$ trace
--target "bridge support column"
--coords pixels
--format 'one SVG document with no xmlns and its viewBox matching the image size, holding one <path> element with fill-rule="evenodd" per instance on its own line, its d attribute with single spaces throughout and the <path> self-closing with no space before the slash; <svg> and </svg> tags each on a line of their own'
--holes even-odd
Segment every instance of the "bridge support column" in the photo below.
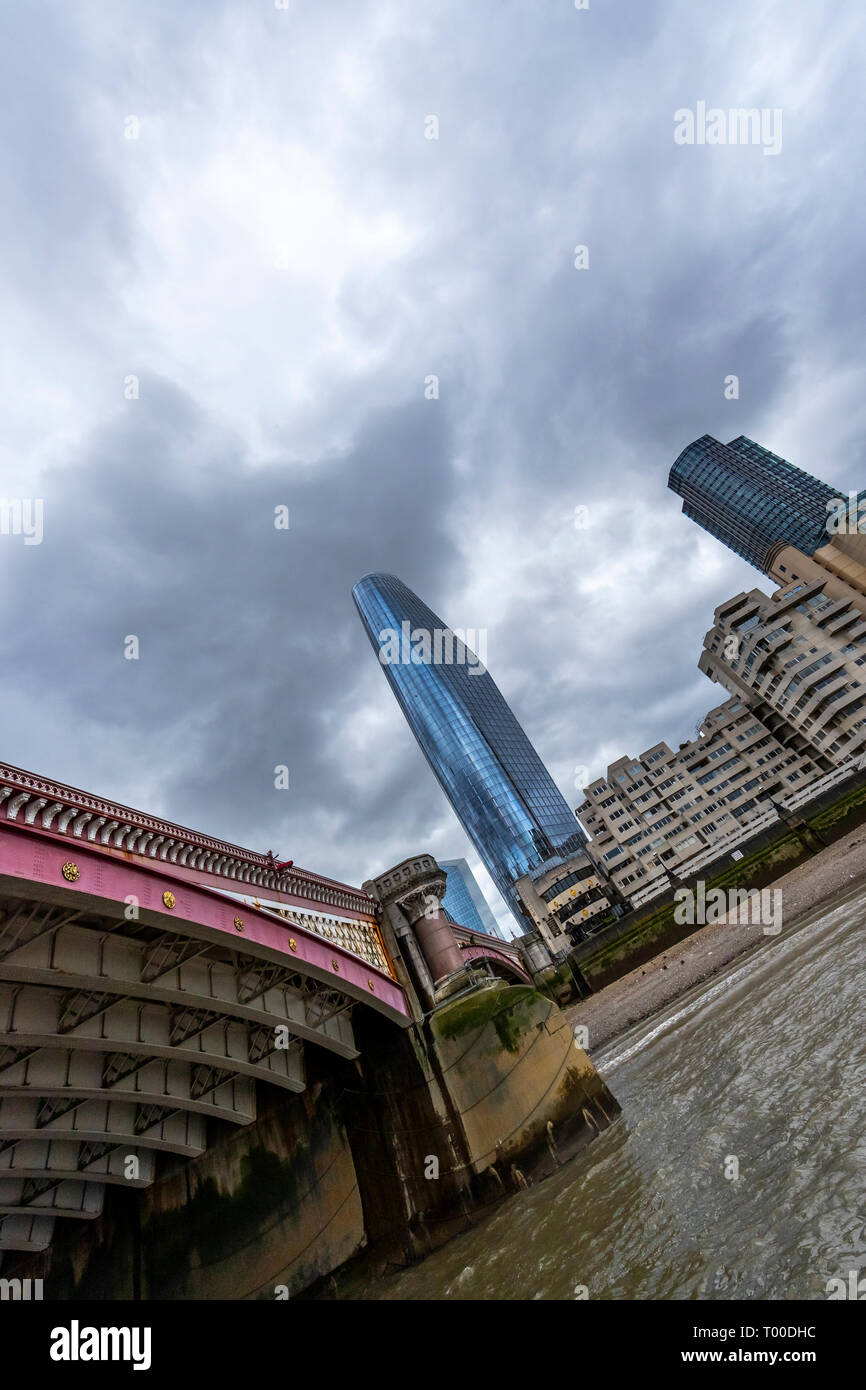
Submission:
<svg viewBox="0 0 866 1390">
<path fill-rule="evenodd" d="M 396 936 L 405 936 L 406 926 L 418 947 L 432 986 L 432 998 L 426 999 L 427 1005 L 438 1003 L 469 984 L 472 978 L 467 970 L 453 927 L 441 906 L 446 886 L 446 875 L 431 856 L 424 854 L 407 861 L 364 886 L 382 902 Z M 425 982 L 415 981 L 416 988 Z"/>
<path fill-rule="evenodd" d="M 420 1153 L 436 1156 L 439 1193 L 452 1192 L 452 1214 L 467 1219 L 509 1190 L 544 1177 L 595 1139 L 619 1114 L 619 1106 L 553 1000 L 532 986 L 478 975 L 462 959 L 456 933 L 440 908 L 446 877 L 431 855 L 417 855 L 364 886 L 383 905 L 382 930 L 398 970 L 413 976 L 413 952 L 422 958 L 428 993 L 416 986 L 418 1023 L 413 1031 L 414 1053 L 426 1077 L 426 1097 L 438 1117 L 423 1139 L 425 1120 L 414 1118 L 410 1131 L 417 1148 L 410 1151 L 402 1134 L 390 1133 L 386 1143 L 393 1145 L 392 1167 L 402 1175 L 411 1220 L 430 1232 L 431 1243 L 437 1243 L 444 1216 L 431 1203 L 432 1183 L 421 1180 Z M 373 1047 L 362 1047 L 365 1067 L 391 1066 L 391 1046 L 376 1064 Z M 376 1078 L 375 1091 L 395 1095 L 400 1083 L 386 1072 Z M 543 945 L 527 964 L 542 976 L 551 964 Z M 450 1136 L 451 1152 L 440 1152 L 443 1133 Z"/>
</svg>

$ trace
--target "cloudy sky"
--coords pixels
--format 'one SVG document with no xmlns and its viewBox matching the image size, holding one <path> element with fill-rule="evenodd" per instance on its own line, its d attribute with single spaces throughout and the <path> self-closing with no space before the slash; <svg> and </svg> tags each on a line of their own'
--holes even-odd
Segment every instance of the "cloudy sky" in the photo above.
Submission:
<svg viewBox="0 0 866 1390">
<path fill-rule="evenodd" d="M 665 480 L 676 454 L 698 434 L 748 435 L 841 488 L 864 486 L 864 38 L 860 0 L 825 9 L 805 0 L 589 0 L 397 0 L 96 0 L 6 7 L 2 53 L 3 422 L 0 497 L 44 500 L 43 543 L 0 535 L 0 758 L 355 883 L 418 850 L 477 861 L 395 705 L 350 601 L 351 584 L 369 570 L 394 571 L 452 626 L 487 629 L 488 667 L 572 805 L 576 766 L 597 777 L 615 757 L 692 736 L 697 719 L 725 695 L 695 669 L 714 605 L 762 579 L 685 519 Z M 676 145 L 674 112 L 698 104 L 782 111 L 782 151 L 766 156 L 760 145 Z M 289 766 L 290 789 L 274 789 L 276 765 Z M 739 376 L 739 400 L 724 398 L 727 375 Z M 139 660 L 124 659 L 126 637 L 139 638 Z M 278 506 L 289 507 L 290 529 L 274 528 Z M 588 247 L 588 268 L 575 268 L 575 247 Z"/>
</svg>

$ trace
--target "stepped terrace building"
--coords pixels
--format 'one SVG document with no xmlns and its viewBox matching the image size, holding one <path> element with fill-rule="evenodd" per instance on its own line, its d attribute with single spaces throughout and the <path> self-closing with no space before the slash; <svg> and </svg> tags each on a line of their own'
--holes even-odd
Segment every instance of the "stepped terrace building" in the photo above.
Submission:
<svg viewBox="0 0 866 1390">
<path fill-rule="evenodd" d="M 607 776 L 590 784 L 577 813 L 591 835 L 590 850 L 621 893 L 629 898 L 705 850 L 733 836 L 772 807 L 773 801 L 821 775 L 818 765 L 806 749 L 791 749 L 738 694 L 708 713 L 701 725 L 699 735 L 674 751 L 662 741 L 635 758 L 621 758 L 607 768 Z"/>
<path fill-rule="evenodd" d="M 866 618 L 854 602 L 829 596 L 823 582 L 795 584 L 769 597 L 758 589 L 738 595 L 716 609 L 714 626 L 706 635 L 699 668 L 749 706 L 785 748 L 812 758 L 819 769 L 830 770 L 866 750 Z"/>
</svg>

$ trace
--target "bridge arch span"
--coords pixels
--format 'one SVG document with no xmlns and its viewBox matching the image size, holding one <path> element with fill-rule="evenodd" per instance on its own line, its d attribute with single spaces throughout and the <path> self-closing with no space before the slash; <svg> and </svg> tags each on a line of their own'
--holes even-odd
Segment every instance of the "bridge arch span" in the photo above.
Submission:
<svg viewBox="0 0 866 1390">
<path fill-rule="evenodd" d="M 489 964 L 494 972 L 511 983 L 532 984 L 531 978 L 518 959 L 509 953 L 497 949 L 495 945 L 461 944 L 461 950 L 464 960 L 481 962 Z"/>
<path fill-rule="evenodd" d="M 57 1218 L 93 1219 L 101 1214 L 105 1186 L 125 1182 L 144 1188 L 154 1180 L 156 1152 L 195 1157 L 205 1152 L 208 1116 L 244 1126 L 256 1120 L 256 1082 L 300 1093 L 306 1085 L 305 1048 L 313 1044 L 348 1060 L 357 1057 L 351 1014 L 360 1007 L 404 1028 L 412 1022 L 404 992 L 389 972 L 304 926 L 299 915 L 288 916 L 220 889 L 191 882 L 171 862 L 137 862 L 127 854 L 67 840 L 28 824 L 0 821 L 0 1249 L 45 1249 Z"/>
</svg>

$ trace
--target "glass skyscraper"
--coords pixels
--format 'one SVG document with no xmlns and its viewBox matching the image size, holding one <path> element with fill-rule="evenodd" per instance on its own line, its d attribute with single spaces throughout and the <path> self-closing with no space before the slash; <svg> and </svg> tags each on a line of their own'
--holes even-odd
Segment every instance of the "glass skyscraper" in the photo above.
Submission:
<svg viewBox="0 0 866 1390">
<path fill-rule="evenodd" d="M 519 877 L 558 852 L 585 847 L 586 841 L 577 821 L 493 680 L 472 651 L 395 575 L 371 574 L 359 581 L 353 588 L 354 601 L 395 696 L 438 781 L 493 880 L 524 931 L 527 927 L 514 885 Z"/>
<path fill-rule="evenodd" d="M 781 544 L 791 545 L 809 557 L 829 541 L 827 503 L 839 498 L 839 492 L 742 435 L 726 445 L 706 434 L 683 450 L 670 471 L 668 486 L 683 498 L 683 513 L 765 574 L 770 570 L 770 552 Z"/>
<path fill-rule="evenodd" d="M 439 867 L 446 872 L 446 891 L 442 905 L 454 922 L 470 930 L 485 933 L 501 939 L 505 938 L 480 888 L 465 859 L 439 861 Z"/>
</svg>

